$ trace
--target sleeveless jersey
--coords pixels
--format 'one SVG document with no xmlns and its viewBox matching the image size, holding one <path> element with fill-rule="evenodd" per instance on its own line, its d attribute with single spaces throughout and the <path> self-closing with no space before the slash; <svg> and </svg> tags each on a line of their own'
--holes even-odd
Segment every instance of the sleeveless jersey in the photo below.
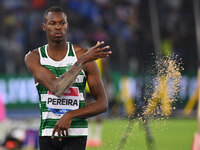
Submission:
<svg viewBox="0 0 200 150">
<path fill-rule="evenodd" d="M 85 74 L 83 70 L 81 70 L 81 71 L 74 82 L 69 89 L 67 89 L 63 95 L 64 96 L 58 97 L 57 97 L 49 92 L 44 86 L 38 83 L 36 85 L 37 91 L 38 89 L 41 121 L 40 125 L 39 136 L 51 136 L 55 125 L 58 120 L 68 111 L 74 110 L 85 106 L 84 93 L 86 78 Z M 40 62 L 42 66 L 48 69 L 57 77 L 61 76 L 63 74 L 69 70 L 77 60 L 76 54 L 75 52 L 72 44 L 68 42 L 68 48 L 67 53 L 64 59 L 60 61 L 55 61 L 48 56 L 47 49 L 47 45 L 45 45 L 39 48 Z M 88 121 L 87 119 L 79 118 L 73 118 L 71 124 L 70 128 L 68 130 L 68 135 L 71 136 L 87 136 L 88 134 Z M 57 137 L 57 131 L 56 133 L 55 137 L 56 135 Z"/>
</svg>

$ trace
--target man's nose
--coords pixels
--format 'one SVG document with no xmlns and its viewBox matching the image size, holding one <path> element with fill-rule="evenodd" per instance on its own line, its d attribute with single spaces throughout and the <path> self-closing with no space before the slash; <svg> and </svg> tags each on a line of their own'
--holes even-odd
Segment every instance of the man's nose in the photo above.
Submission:
<svg viewBox="0 0 200 150">
<path fill-rule="evenodd" d="M 56 25 L 56 29 L 58 30 L 61 29 L 61 26 L 58 22 Z"/>
</svg>

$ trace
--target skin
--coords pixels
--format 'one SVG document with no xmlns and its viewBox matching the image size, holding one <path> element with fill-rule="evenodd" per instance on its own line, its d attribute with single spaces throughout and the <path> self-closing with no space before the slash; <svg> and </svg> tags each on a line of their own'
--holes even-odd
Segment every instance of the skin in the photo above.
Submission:
<svg viewBox="0 0 200 150">
<path fill-rule="evenodd" d="M 74 46 L 75 52 L 77 56 L 77 62 L 73 65 L 71 69 L 64 74 L 58 78 L 55 77 L 53 73 L 49 70 L 41 66 L 40 62 L 40 58 L 39 54 L 38 49 L 33 50 L 33 51 L 28 53 L 25 57 L 25 62 L 28 69 L 32 74 L 34 78 L 36 83 L 40 83 L 45 87 L 52 93 L 60 98 L 65 91 L 74 81 L 82 68 L 84 70 L 87 76 L 87 80 L 92 94 L 96 100 L 94 103 L 90 104 L 83 108 L 67 112 L 62 117 L 56 124 L 52 134 L 52 139 L 57 131 L 58 133 L 59 140 L 62 140 L 62 136 L 68 136 L 68 128 L 70 127 L 72 119 L 76 117 L 83 118 L 91 117 L 106 111 L 108 107 L 108 104 L 103 84 L 100 78 L 99 71 L 97 65 L 94 60 L 101 58 L 108 57 L 112 52 L 107 50 L 111 47 L 107 46 L 103 46 L 105 42 L 99 42 L 98 40 L 97 44 L 88 50 L 75 45 Z M 68 27 L 67 16 L 62 12 L 49 12 L 45 17 L 45 21 L 42 26 L 43 29 L 46 33 L 48 44 L 47 50 L 48 54 L 53 60 L 58 61 L 62 60 L 65 56 L 67 52 L 66 34 Z"/>
</svg>

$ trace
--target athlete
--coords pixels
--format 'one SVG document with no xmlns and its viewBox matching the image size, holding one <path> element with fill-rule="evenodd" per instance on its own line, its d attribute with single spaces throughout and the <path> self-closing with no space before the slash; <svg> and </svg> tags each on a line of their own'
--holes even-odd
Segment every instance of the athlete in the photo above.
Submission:
<svg viewBox="0 0 200 150">
<path fill-rule="evenodd" d="M 87 118 L 97 115 L 106 111 L 108 106 L 108 104 L 103 84 L 100 78 L 98 68 L 94 60 L 101 58 L 107 57 L 112 53 L 109 46 L 104 46 L 104 41 L 100 42 L 98 41 L 96 45 L 89 49 L 85 49 L 66 41 L 66 33 L 68 29 L 67 15 L 61 7 L 53 6 L 46 10 L 44 14 L 44 22 L 42 26 L 43 29 L 46 33 L 48 44 L 40 47 L 28 53 L 25 57 L 25 62 L 28 69 L 34 77 L 39 96 L 39 103 L 41 114 L 41 122 L 39 132 L 39 140 L 40 150 L 74 150 L 76 149 L 81 150 L 85 149 L 88 132 L 88 125 Z M 85 86 L 86 79 L 92 94 L 96 101 L 85 107 L 85 103 L 83 94 Z"/>
</svg>

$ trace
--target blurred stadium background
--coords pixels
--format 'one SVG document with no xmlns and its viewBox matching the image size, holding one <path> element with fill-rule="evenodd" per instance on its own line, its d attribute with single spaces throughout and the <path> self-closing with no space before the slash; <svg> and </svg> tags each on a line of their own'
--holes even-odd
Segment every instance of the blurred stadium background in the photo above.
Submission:
<svg viewBox="0 0 200 150">
<path fill-rule="evenodd" d="M 175 54 L 182 58 L 184 70 L 182 76 L 179 98 L 174 105 L 177 108 L 172 112 L 171 119 L 167 121 L 153 121 L 152 126 L 152 130 L 158 150 L 187 150 L 191 148 L 192 144 L 193 135 L 197 128 L 196 118 L 196 104 L 189 116 L 184 115 L 183 110 L 196 88 L 197 84 L 197 72 L 199 63 L 198 58 L 198 44 L 197 40 L 198 28 L 194 25 L 199 20 L 195 16 L 194 6 L 199 5 L 197 0 L 115 0 L 113 1 L 105 0 L 5 0 L 0 0 L 0 87 L 0 93 L 1 99 L 6 108 L 6 121 L 3 117 L 0 123 L 0 144 L 3 144 L 6 138 L 17 138 L 24 149 L 33 149 L 37 148 L 37 133 L 40 115 L 38 105 L 38 98 L 33 79 L 24 64 L 24 56 L 29 51 L 47 43 L 44 32 L 42 31 L 41 26 L 43 19 L 43 14 L 46 9 L 51 6 L 56 5 L 62 6 L 66 11 L 68 15 L 69 29 L 67 35 L 67 40 L 84 47 L 89 47 L 93 45 L 98 41 L 104 41 L 110 46 L 113 53 L 108 60 L 107 71 L 107 88 L 110 106 L 108 112 L 104 114 L 103 135 L 104 145 L 98 149 L 116 149 L 128 122 L 126 118 L 124 103 L 120 96 L 124 79 L 127 79 L 127 89 L 135 103 L 136 107 L 143 105 L 145 95 L 149 93 L 149 89 L 145 88 L 147 84 L 153 84 L 150 76 L 154 73 L 151 69 L 155 61 L 157 53 L 168 54 Z M 138 121 L 136 121 L 124 149 L 131 150 L 146 150 L 144 132 L 140 127 Z M 11 150 L 15 145 L 7 143 Z M 0 110 L 3 115 L 3 106 Z M 195 15 L 200 15 L 198 10 Z"/>
</svg>

